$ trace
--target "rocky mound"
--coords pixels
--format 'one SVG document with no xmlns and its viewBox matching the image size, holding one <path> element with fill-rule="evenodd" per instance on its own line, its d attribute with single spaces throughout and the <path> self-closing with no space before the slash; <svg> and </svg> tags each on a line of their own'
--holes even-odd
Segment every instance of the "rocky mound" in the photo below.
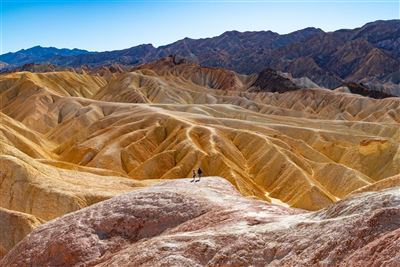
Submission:
<svg viewBox="0 0 400 267">
<path fill-rule="evenodd" d="M 255 87 L 251 89 L 251 91 L 262 92 L 278 92 L 280 93 L 302 89 L 289 79 L 279 74 L 275 71 L 269 68 L 267 68 L 258 74 L 257 78 L 251 86 Z"/>
<path fill-rule="evenodd" d="M 364 193 L 355 195 L 318 212 L 311 213 L 275 205 L 249 198 L 242 197 L 226 180 L 216 177 L 207 177 L 198 182 L 192 183 L 187 179 L 171 181 L 116 197 L 62 217 L 40 226 L 29 235 L 2 259 L 0 266 L 69 266 L 73 265 L 122 266 L 126 265 L 139 266 L 262 266 L 306 266 L 317 265 L 360 266 L 364 264 L 395 266 L 400 264 L 400 192 L 398 187 L 373 193 Z"/>
<path fill-rule="evenodd" d="M 388 93 L 387 93 L 383 90 L 374 90 L 369 88 L 365 85 L 361 83 L 361 84 L 352 82 L 354 83 L 345 83 L 344 86 L 352 93 L 370 97 L 377 99 L 381 99 L 389 97 L 396 97 L 396 95 L 392 95 Z"/>
</svg>

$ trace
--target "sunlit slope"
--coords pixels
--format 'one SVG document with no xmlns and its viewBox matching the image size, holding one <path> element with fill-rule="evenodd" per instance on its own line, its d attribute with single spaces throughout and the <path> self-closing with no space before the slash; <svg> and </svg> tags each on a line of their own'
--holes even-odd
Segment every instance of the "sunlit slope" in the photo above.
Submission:
<svg viewBox="0 0 400 267">
<path fill-rule="evenodd" d="M 58 145 L 47 139 L 45 135 L 29 129 L 23 124 L 0 112 L 0 229 L 0 258 L 37 226 L 43 222 L 80 209 L 122 193 L 153 184 L 157 180 L 145 181 L 136 181 L 116 172 L 99 168 L 92 168 L 76 165 L 58 160 L 59 156 L 51 151 Z"/>
<path fill-rule="evenodd" d="M 68 166 L 61 165 L 59 169 L 55 164 L 47 164 L 31 158 L 18 150 L 8 145 L 0 142 L 0 161 L 1 171 L 0 182 L 1 186 L 0 191 L 0 199 L 1 207 L 31 214 L 41 219 L 48 220 L 108 198 L 123 192 L 129 191 L 135 188 L 144 186 L 146 184 L 118 176 L 111 176 L 112 173 L 99 170 L 97 174 L 91 173 L 89 168 L 80 168 L 68 169 Z"/>
<path fill-rule="evenodd" d="M 97 92 L 100 88 L 106 84 L 105 79 L 97 76 L 93 76 L 71 72 L 39 73 L 22 72 L 0 75 L 0 105 L 1 111 L 18 120 L 24 123 L 28 126 L 35 125 L 35 129 L 41 132 L 44 132 L 57 124 L 50 124 L 48 117 L 39 115 L 47 112 L 50 104 L 60 98 L 69 96 L 82 97 L 90 97 Z"/>
<path fill-rule="evenodd" d="M 262 199 L 286 203 L 291 206 L 314 210 L 325 206 L 342 198 L 354 190 L 400 173 L 400 131 L 399 126 L 400 100 L 395 98 L 375 100 L 350 94 L 328 91 L 323 89 L 303 90 L 281 94 L 247 92 L 254 76 L 239 76 L 232 72 L 182 64 L 175 65 L 167 64 L 146 65 L 130 73 L 122 73 L 108 80 L 95 76 L 65 72 L 45 74 L 18 73 L 1 76 L 1 105 L 4 122 L 2 139 L 6 145 L 36 159 L 23 168 L 39 165 L 48 173 L 55 167 L 61 174 L 60 179 L 68 176 L 69 171 L 77 171 L 79 177 L 94 175 L 133 178 L 139 180 L 191 177 L 191 170 L 200 166 L 206 175 L 217 175 L 228 179 L 245 195 L 253 195 Z M 96 176 L 82 187 L 92 187 L 100 192 L 105 189 L 95 183 Z M 29 75 L 29 87 L 22 82 Z M 16 121 L 12 127 L 10 120 Z"/>
<path fill-rule="evenodd" d="M 230 106 L 178 106 L 173 105 L 149 106 L 122 105 L 111 114 L 97 120 L 78 134 L 76 138 L 66 140 L 54 152 L 60 155 L 61 160 L 92 167 L 98 167 L 126 173 L 134 179 L 169 178 L 189 177 L 192 169 L 201 166 L 207 175 L 220 175 L 230 180 L 246 195 L 267 196 L 279 199 L 291 205 L 310 209 L 314 209 L 344 196 L 356 188 L 398 173 L 399 159 L 398 141 L 391 136 L 380 137 L 355 129 L 354 123 L 348 126 L 324 121 L 298 120 L 285 122 L 283 117 L 257 114 Z M 51 138 L 62 139 L 62 131 Z M 315 200 L 306 198 L 314 195 L 322 199 Z M 68 122 L 63 127 L 68 128 Z M 374 164 L 363 164 L 367 162 Z"/>
<path fill-rule="evenodd" d="M 398 98 L 390 98 L 379 100 L 348 93 L 336 92 L 319 88 L 304 90 L 299 90 L 282 94 L 276 93 L 260 92 L 256 93 L 250 92 L 256 76 L 239 75 L 230 71 L 213 68 L 208 68 L 185 63 L 175 64 L 169 58 L 145 65 L 132 72 L 123 73 L 113 79 L 93 96 L 94 99 L 105 101 L 133 103 L 195 104 L 231 104 L 260 113 L 281 115 L 285 116 L 314 118 L 334 120 L 342 120 L 396 123 L 400 123 L 400 106 Z"/>
</svg>

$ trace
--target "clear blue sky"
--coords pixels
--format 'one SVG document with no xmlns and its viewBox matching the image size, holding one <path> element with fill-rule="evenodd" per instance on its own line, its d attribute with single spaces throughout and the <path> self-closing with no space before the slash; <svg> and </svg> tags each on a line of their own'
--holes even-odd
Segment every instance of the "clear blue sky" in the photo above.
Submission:
<svg viewBox="0 0 400 267">
<path fill-rule="evenodd" d="M 399 0 L 384 0 L 368 1 L 356 0 L 350 1 L 338 0 L 334 1 L 312 0 L 303 1 L 295 0 L 284 1 L 274 0 L 218 0 L 191 0 L 187 1 L 179 0 L 172 1 L 164 0 L 136 0 L 81 1 L 75 0 L 54 1 L 46 0 L 2 0 L 1 50 L 0 54 L 38 45 L 72 48 L 79 48 L 96 51 L 122 49 L 144 43 L 151 43 L 156 46 L 167 44 L 185 37 L 199 38 L 216 36 L 228 30 L 248 31 L 271 30 L 280 33 L 286 33 L 310 26 L 318 27 L 326 31 L 331 31 L 343 28 L 352 28 L 361 26 L 368 22 L 380 19 L 399 19 Z"/>
</svg>

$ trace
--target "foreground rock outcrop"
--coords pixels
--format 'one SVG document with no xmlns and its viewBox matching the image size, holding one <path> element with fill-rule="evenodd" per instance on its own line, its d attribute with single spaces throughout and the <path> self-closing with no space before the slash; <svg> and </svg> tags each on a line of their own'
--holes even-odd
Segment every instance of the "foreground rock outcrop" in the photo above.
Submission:
<svg viewBox="0 0 400 267">
<path fill-rule="evenodd" d="M 308 212 L 276 205 L 251 198 L 242 197 L 226 180 L 216 177 L 208 177 L 192 184 L 189 179 L 174 180 L 112 198 L 76 212 L 69 214 L 40 226 L 21 242 L 0 262 L 0 266 L 76 266 L 80 265 L 117 266 L 261 266 L 268 264 L 272 266 L 303 266 L 322 265 L 365 266 L 365 264 L 396 266 L 400 265 L 400 191 L 398 186 L 377 192 L 360 193 L 317 212 Z"/>
</svg>

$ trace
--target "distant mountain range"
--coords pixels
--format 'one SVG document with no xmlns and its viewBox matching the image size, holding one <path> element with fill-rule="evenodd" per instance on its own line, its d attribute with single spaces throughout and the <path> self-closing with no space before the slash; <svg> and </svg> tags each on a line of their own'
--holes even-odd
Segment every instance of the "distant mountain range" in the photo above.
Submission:
<svg viewBox="0 0 400 267">
<path fill-rule="evenodd" d="M 36 46 L 34 47 L 20 50 L 14 53 L 7 53 L 0 56 L 0 60 L 11 65 L 20 66 L 24 64 L 37 63 L 52 62 L 58 58 L 63 57 L 75 56 L 80 55 L 92 53 L 86 50 L 76 49 L 68 49 L 64 48 L 60 49 L 53 47 L 46 47 Z"/>
<path fill-rule="evenodd" d="M 332 32 L 326 32 L 316 28 L 308 28 L 283 35 L 270 31 L 246 32 L 230 31 L 214 38 L 196 39 L 186 38 L 165 46 L 156 48 L 149 44 L 145 44 L 122 50 L 103 52 L 89 52 L 85 50 L 48 48 L 38 46 L 13 53 L 4 54 L 0 56 L 0 68 L 7 69 L 18 67 L 28 63 L 43 64 L 52 64 L 58 66 L 75 68 L 85 66 L 90 68 L 102 66 L 116 65 L 134 66 L 156 60 L 172 54 L 186 58 L 206 66 L 227 68 L 243 74 L 259 73 L 268 68 L 290 73 L 295 77 L 307 77 L 322 86 L 329 88 L 335 88 L 346 82 L 400 84 L 400 20 L 388 20 L 371 22 L 359 28 L 353 29 L 344 29 Z"/>
</svg>

